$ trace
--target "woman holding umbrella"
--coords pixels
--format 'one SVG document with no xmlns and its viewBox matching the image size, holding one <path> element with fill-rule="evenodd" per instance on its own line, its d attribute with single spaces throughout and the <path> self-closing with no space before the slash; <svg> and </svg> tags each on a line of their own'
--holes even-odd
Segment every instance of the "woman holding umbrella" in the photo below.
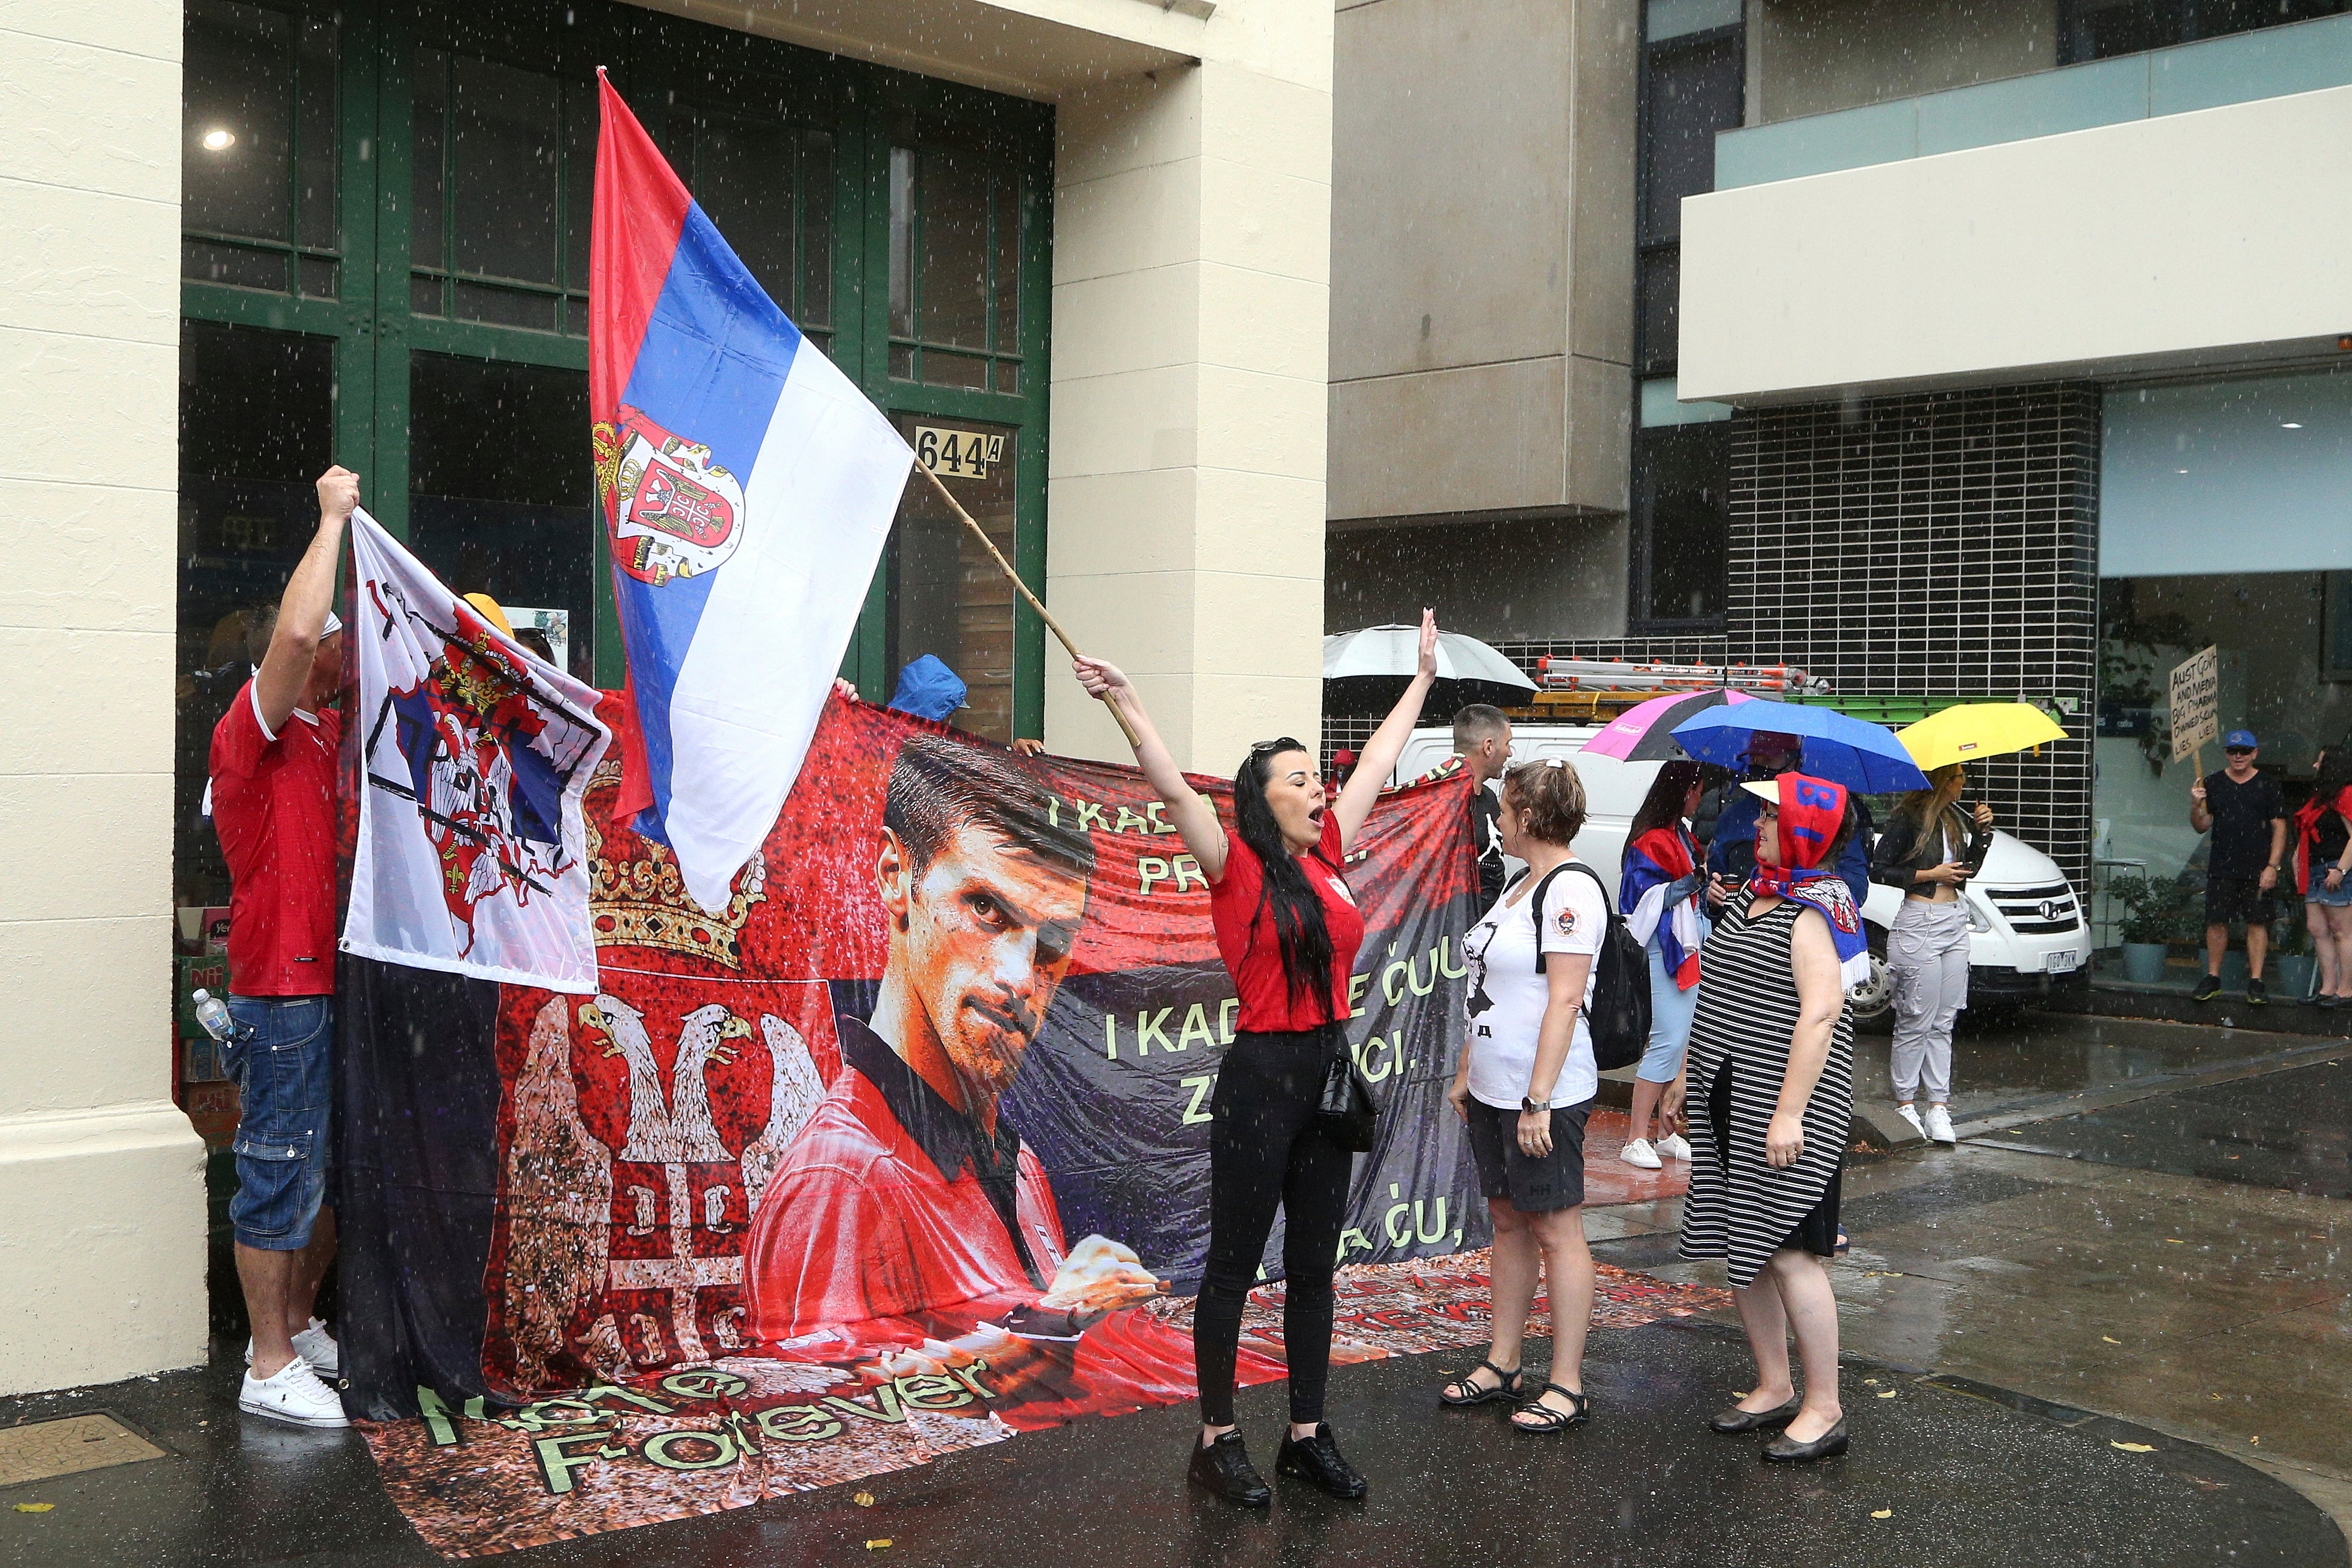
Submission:
<svg viewBox="0 0 2352 1568">
<path fill-rule="evenodd" d="M 1981 801 L 1967 810 L 1958 804 L 1966 782 L 1964 768 L 1955 761 L 1934 769 L 1931 788 L 1905 795 L 1891 815 L 1874 855 L 1871 880 L 1900 890 L 1906 895 L 1887 938 L 1887 963 L 1895 1015 L 1890 1070 L 1898 1113 L 1925 1138 L 1947 1145 L 1958 1142 L 1948 1111 L 1953 1031 L 1958 1013 L 1967 1006 L 1970 928 L 1959 886 L 1981 866 L 1990 841 L 1993 814 Z M 1924 1119 L 1914 1104 L 1923 1085 L 1929 1102 Z"/>
</svg>

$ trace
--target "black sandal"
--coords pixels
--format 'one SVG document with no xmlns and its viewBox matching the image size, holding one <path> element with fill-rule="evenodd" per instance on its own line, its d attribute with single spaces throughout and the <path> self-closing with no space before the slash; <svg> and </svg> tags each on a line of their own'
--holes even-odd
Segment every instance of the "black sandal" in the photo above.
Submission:
<svg viewBox="0 0 2352 1568">
<path fill-rule="evenodd" d="M 1542 1394 L 1522 1404 L 1509 1423 L 1517 1430 L 1535 1435 L 1556 1435 L 1590 1420 L 1590 1397 L 1553 1383 L 1545 1383 L 1543 1392 L 1559 1392 L 1571 1402 L 1572 1410 L 1563 1412 L 1540 1404 Z M 1527 1423 L 1518 1417 L 1531 1415 L 1538 1418 Z"/>
<path fill-rule="evenodd" d="M 1441 1403 L 1450 1407 L 1469 1407 L 1500 1400 L 1519 1400 L 1525 1374 L 1523 1369 L 1507 1372 L 1486 1360 L 1481 1360 L 1473 1373 L 1453 1379 L 1440 1390 Z M 1479 1388 L 1472 1380 L 1479 1368 L 1494 1373 L 1501 1382 L 1495 1388 Z M 1457 1397 L 1448 1390 L 1457 1386 L 1471 1390 L 1468 1396 Z"/>
</svg>

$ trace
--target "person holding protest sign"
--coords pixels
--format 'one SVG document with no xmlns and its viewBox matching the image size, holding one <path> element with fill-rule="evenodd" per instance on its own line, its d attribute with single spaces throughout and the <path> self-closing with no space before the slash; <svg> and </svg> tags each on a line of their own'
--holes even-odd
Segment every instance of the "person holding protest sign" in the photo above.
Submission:
<svg viewBox="0 0 2352 1568">
<path fill-rule="evenodd" d="M 1353 1157 L 1318 1124 L 1318 1094 L 1333 1053 L 1345 1053 L 1350 968 L 1366 927 L 1340 868 L 1413 728 L 1436 674 L 1434 613 L 1423 611 L 1415 677 L 1360 753 L 1357 768 L 1335 802 L 1328 797 L 1312 752 L 1290 737 L 1255 744 L 1234 777 L 1235 826 L 1230 832 L 1186 779 L 1125 674 L 1104 660 L 1076 656 L 1073 669 L 1087 692 L 1110 705 L 1133 737 L 1135 758 L 1210 883 L 1213 926 L 1239 998 L 1239 1030 L 1222 1061 L 1211 1107 L 1211 1238 L 1194 1320 L 1196 1372 L 1203 1425 L 1188 1466 L 1189 1479 L 1218 1497 L 1245 1506 L 1265 1506 L 1272 1497 L 1235 1428 L 1233 1402 L 1242 1314 L 1278 1207 L 1286 1213 L 1284 1335 L 1292 1417 L 1277 1454 L 1277 1470 L 1341 1498 L 1363 1497 L 1367 1483 L 1340 1453 L 1322 1411 L 1332 1329 L 1334 1272 Z"/>
<path fill-rule="evenodd" d="M 211 813 L 231 877 L 229 1036 L 223 1059 L 242 1103 L 235 1149 L 239 1186 L 229 1206 L 235 1256 L 251 1332 L 238 1407 L 253 1415 L 314 1428 L 349 1426 L 338 1395 L 318 1375 L 337 1375 L 340 1348 L 311 1309 L 336 1248 L 331 1196 L 336 925 L 336 767 L 342 716 L 330 706 L 342 679 L 341 623 L 330 608 L 346 527 L 358 502 L 358 476 L 336 465 L 316 481 L 320 514 L 315 535 L 287 584 L 256 671 L 213 731 L 208 759 Z"/>
<path fill-rule="evenodd" d="M 1586 792 L 1573 767 L 1559 758 L 1515 766 L 1506 777 L 1497 817 L 1500 848 L 1527 866 L 1464 938 L 1467 1034 L 1448 1100 L 1465 1122 L 1483 1193 L 1493 1216 L 1493 1320 L 1490 1350 L 1475 1369 L 1442 1387 L 1439 1400 L 1451 1407 L 1514 1400 L 1513 1426 L 1530 1434 L 1560 1434 L 1590 1418 L 1580 1365 L 1594 1289 L 1594 1269 L 1582 1226 L 1584 1130 L 1599 1082 L 1587 1014 L 1609 912 L 1602 883 L 1570 848 L 1587 816 Z M 1520 1343 L 1540 1278 L 1548 1282 L 1554 1338 L 1547 1381 L 1532 1398 L 1523 1396 Z"/>
<path fill-rule="evenodd" d="M 2194 1002 L 2209 1001 L 2221 988 L 2220 973 L 2232 919 L 2245 923 L 2249 977 L 2244 997 L 2251 1005 L 2267 1004 L 2263 971 L 2267 952 L 2272 896 L 2278 883 L 2287 846 L 2287 816 L 2278 779 L 2257 771 L 2258 740 L 2252 732 L 2238 728 L 2221 737 L 2226 767 L 2191 784 L 2189 822 L 2195 832 L 2212 835 L 2208 859 L 2205 898 L 2207 970 L 2191 995 Z"/>
</svg>

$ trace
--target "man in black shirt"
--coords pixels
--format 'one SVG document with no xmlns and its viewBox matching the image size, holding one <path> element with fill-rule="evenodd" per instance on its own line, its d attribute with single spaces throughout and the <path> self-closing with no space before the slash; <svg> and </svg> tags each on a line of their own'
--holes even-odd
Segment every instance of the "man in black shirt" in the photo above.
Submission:
<svg viewBox="0 0 2352 1568">
<path fill-rule="evenodd" d="M 1475 786 L 1470 801 L 1473 842 L 1476 855 L 1482 910 L 1494 903 L 1504 887 L 1505 867 L 1498 826 L 1496 797 L 1487 785 L 1505 771 L 1510 759 L 1511 726 L 1500 708 L 1475 703 L 1460 709 L 1454 719 L 1453 744 Z"/>
<path fill-rule="evenodd" d="M 2249 975 L 2245 999 L 2252 1005 L 2267 1003 L 2263 974 L 2267 948 L 2270 895 L 2277 882 L 2286 843 L 2286 817 L 2279 782 L 2257 771 L 2258 742 L 2252 732 L 2239 728 L 2222 737 L 2227 766 L 2192 785 L 2189 821 L 2196 832 L 2211 832 L 2205 897 L 2207 971 L 2192 995 L 2195 1001 L 2207 1001 L 2219 993 L 2221 967 L 2233 918 L 2245 921 Z"/>
</svg>

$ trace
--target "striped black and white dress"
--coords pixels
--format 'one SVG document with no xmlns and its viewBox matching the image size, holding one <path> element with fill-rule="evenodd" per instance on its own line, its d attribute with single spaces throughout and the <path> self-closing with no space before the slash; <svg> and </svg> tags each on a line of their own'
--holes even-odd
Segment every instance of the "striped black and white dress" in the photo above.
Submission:
<svg viewBox="0 0 2352 1568">
<path fill-rule="evenodd" d="M 1734 1287 L 1749 1285 L 1775 1250 L 1794 1246 L 1826 1256 L 1833 1248 L 1839 1180 L 1851 1117 L 1853 1085 L 1852 1011 L 1842 1008 L 1823 1069 L 1803 1114 L 1804 1151 L 1795 1165 L 1775 1171 L 1766 1161 L 1766 1134 L 1779 1100 L 1800 1008 L 1790 952 L 1794 925 L 1810 906 L 1788 900 L 1751 922 L 1746 912 L 1754 896 L 1743 889 L 1726 908 L 1704 944 L 1698 998 L 1689 1040 L 1685 1106 L 1692 1150 L 1679 1251 L 1685 1260 L 1722 1258 Z"/>
</svg>

